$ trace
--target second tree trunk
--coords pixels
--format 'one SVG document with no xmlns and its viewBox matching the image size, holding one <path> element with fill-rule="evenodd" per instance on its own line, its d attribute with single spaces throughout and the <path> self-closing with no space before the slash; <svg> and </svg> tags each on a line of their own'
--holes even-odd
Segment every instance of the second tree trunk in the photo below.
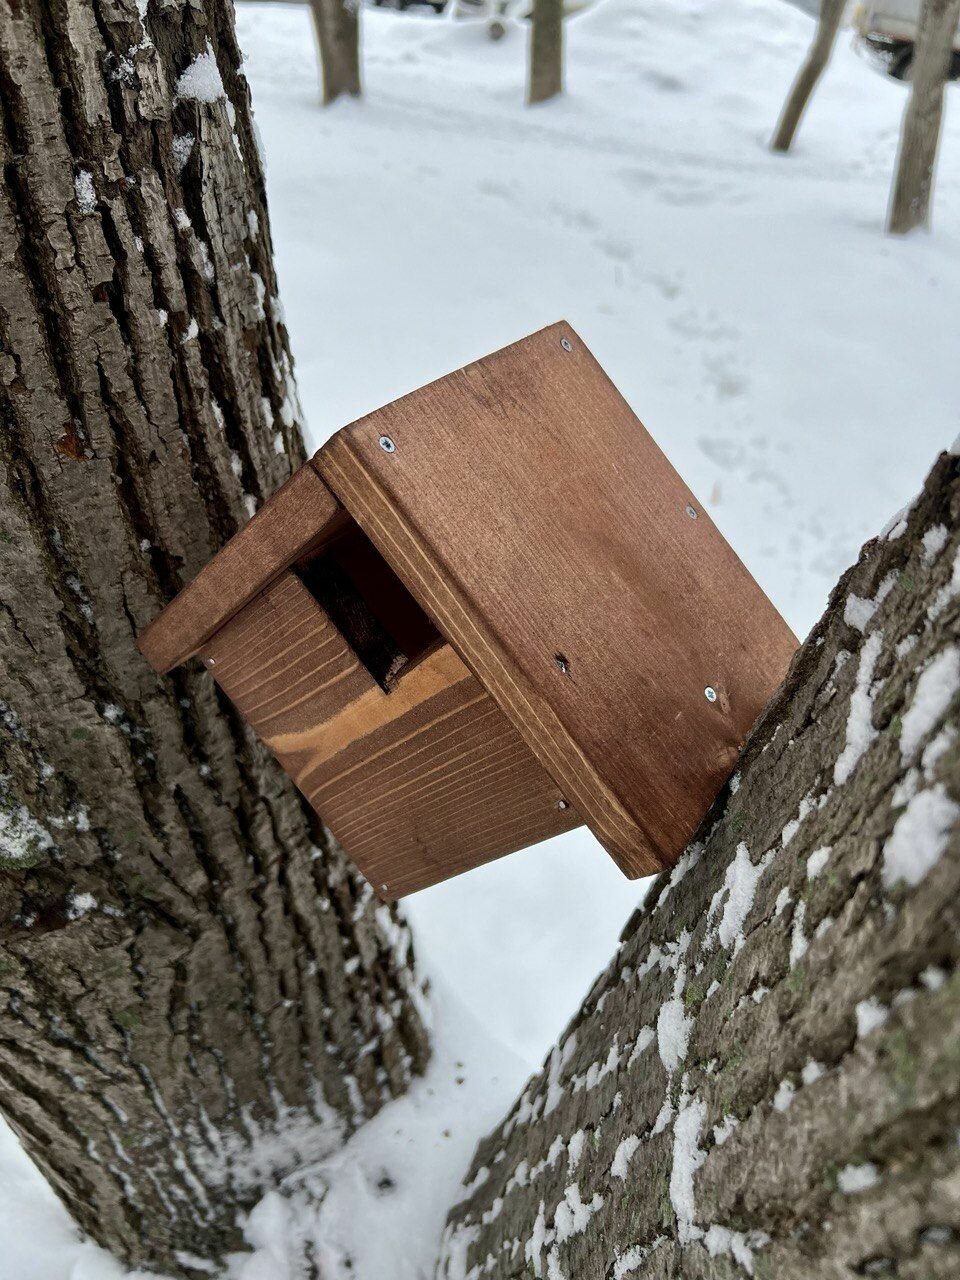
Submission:
<svg viewBox="0 0 960 1280">
<path fill-rule="evenodd" d="M 323 104 L 328 105 L 343 95 L 361 96 L 359 37 L 359 0 L 309 0 L 320 57 Z"/>
<path fill-rule="evenodd" d="M 563 0 L 534 0 L 530 46 L 528 92 L 528 104 L 533 104 L 547 100 L 563 92 Z"/>
<path fill-rule="evenodd" d="M 931 196 L 942 120 L 944 88 L 953 55 L 953 44 L 960 14 L 960 0 L 924 0 L 921 9 L 918 34 L 910 76 L 911 84 L 910 96 L 904 115 L 888 220 L 888 231 L 901 234 L 929 223 Z"/>
</svg>

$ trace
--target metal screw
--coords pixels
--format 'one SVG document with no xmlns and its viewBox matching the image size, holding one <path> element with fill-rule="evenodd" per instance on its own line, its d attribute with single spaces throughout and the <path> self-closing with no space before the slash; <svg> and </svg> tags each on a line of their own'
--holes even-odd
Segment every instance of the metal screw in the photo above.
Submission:
<svg viewBox="0 0 960 1280">
<path fill-rule="evenodd" d="M 381 449 L 390 454 L 394 453 L 396 450 L 396 445 L 390 437 L 385 435 L 381 435 L 378 442 Z"/>
<path fill-rule="evenodd" d="M 712 703 L 717 702 L 718 695 L 715 689 L 711 686 L 707 686 L 704 690 L 704 694 L 707 700 Z"/>
<path fill-rule="evenodd" d="M 557 803 L 556 808 L 561 811 L 565 810 L 569 808 L 569 803 L 564 799 L 560 799 Z"/>
<path fill-rule="evenodd" d="M 554 656 L 554 660 L 558 668 L 563 675 L 570 675 L 570 663 L 566 656 L 561 653 L 556 653 Z"/>
<path fill-rule="evenodd" d="M 208 661 L 208 665 L 212 667 L 215 663 L 215 659 L 214 658 L 210 658 L 206 661 Z"/>
<path fill-rule="evenodd" d="M 688 503 L 685 508 L 685 512 L 690 519 L 695 520 L 698 518 L 698 513 L 695 507 Z"/>
<path fill-rule="evenodd" d="M 568 338 L 564 336 L 561 339 L 561 345 L 564 350 L 569 352 L 572 351 L 572 344 Z"/>
</svg>

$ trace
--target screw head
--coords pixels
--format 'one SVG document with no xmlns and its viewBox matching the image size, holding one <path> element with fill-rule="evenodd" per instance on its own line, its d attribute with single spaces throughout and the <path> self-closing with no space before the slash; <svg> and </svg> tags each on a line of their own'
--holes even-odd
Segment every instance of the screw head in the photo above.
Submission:
<svg viewBox="0 0 960 1280">
<path fill-rule="evenodd" d="M 561 345 L 564 350 L 569 352 L 572 351 L 572 344 L 568 338 L 565 336 L 561 338 Z"/>
<path fill-rule="evenodd" d="M 390 454 L 394 453 L 396 450 L 396 445 L 390 437 L 382 434 L 379 438 L 378 442 L 381 449 Z"/>
<path fill-rule="evenodd" d="M 565 799 L 561 799 L 557 802 L 556 807 L 557 809 L 563 811 L 569 808 L 569 803 Z"/>
<path fill-rule="evenodd" d="M 695 520 L 698 518 L 698 512 L 696 508 L 690 504 L 687 504 L 685 508 L 685 513 L 690 519 Z"/>
<path fill-rule="evenodd" d="M 712 703 L 717 702 L 718 695 L 715 689 L 711 686 L 707 686 L 704 690 L 704 694 L 707 700 Z"/>
</svg>

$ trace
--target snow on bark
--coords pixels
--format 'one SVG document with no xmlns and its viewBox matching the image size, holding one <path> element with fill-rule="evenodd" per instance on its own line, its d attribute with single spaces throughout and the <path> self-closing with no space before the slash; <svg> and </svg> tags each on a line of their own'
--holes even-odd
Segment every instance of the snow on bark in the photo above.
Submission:
<svg viewBox="0 0 960 1280">
<path fill-rule="evenodd" d="M 479 1145 L 469 1177 L 488 1175 L 451 1210 L 437 1273 L 441 1280 L 519 1280 L 523 1276 L 710 1280 L 740 1274 L 793 1278 L 832 1274 L 955 1274 L 960 1266 L 960 1150 L 954 1138 L 960 1111 L 960 740 L 951 654 L 960 636 L 960 459 L 943 456 L 908 514 L 902 536 L 869 543 L 796 658 L 784 686 L 755 726 L 731 786 L 706 820 L 681 873 L 664 874 L 624 930 L 621 945 L 545 1066 L 506 1121 Z M 597 1206 L 577 1235 L 566 1235 L 574 1186 L 577 1206 Z M 847 608 L 851 597 L 874 603 L 870 611 Z M 573 1087 L 593 1073 L 593 1089 Z"/>
</svg>

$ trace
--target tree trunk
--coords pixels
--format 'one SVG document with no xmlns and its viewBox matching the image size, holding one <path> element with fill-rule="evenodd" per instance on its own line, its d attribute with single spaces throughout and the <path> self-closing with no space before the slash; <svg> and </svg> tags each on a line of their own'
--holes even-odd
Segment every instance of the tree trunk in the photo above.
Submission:
<svg viewBox="0 0 960 1280">
<path fill-rule="evenodd" d="M 903 234 L 919 226 L 928 227 L 937 153 L 942 123 L 944 90 L 953 55 L 953 43 L 960 17 L 960 0 L 922 0 L 917 40 L 910 76 L 910 94 L 903 119 L 887 227 L 890 233 Z"/>
<path fill-rule="evenodd" d="M 328 105 L 344 94 L 356 97 L 361 95 L 359 32 L 360 22 L 360 0 L 309 0 L 320 61 L 323 105 Z"/>
<path fill-rule="evenodd" d="M 890 1274 L 909 1280 L 943 1280 L 960 1274 L 960 735 L 960 457 L 942 457 L 904 523 L 864 549 L 749 738 L 736 775 L 675 870 L 657 879 L 643 908 L 626 925 L 619 950 L 510 1116 L 481 1144 L 445 1232 L 440 1277 L 514 1277 L 717 1280 L 746 1274 L 788 1280 Z"/>
<path fill-rule="evenodd" d="M 771 143 L 772 150 L 785 152 L 790 149 L 803 113 L 814 90 L 827 65 L 834 46 L 847 0 L 820 0 L 820 10 L 814 40 L 789 94 Z"/>
<path fill-rule="evenodd" d="M 563 93 L 563 0 L 533 0 L 529 54 L 528 105 L 533 105 Z"/>
<path fill-rule="evenodd" d="M 0 1074 L 3 1112 L 85 1231 L 128 1263 L 189 1272 L 191 1255 L 212 1258 L 239 1244 L 235 1215 L 293 1163 L 326 1151 L 407 1084 L 428 1054 L 405 930 L 335 847 L 312 839 L 297 795 L 198 667 L 157 679 L 134 649 L 135 635 L 303 458 L 295 387 L 276 291 L 262 175 L 229 0 L 144 5 L 136 0 L 21 0 L 0 8 L 0 358 L 0 639 L 4 667 L 0 739 Z"/>
</svg>

